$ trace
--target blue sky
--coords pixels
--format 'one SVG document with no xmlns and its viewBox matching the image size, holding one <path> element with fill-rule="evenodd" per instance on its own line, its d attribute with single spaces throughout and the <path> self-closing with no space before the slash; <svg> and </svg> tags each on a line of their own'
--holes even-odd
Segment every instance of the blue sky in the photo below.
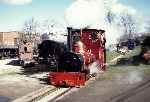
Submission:
<svg viewBox="0 0 150 102">
<path fill-rule="evenodd" d="M 22 28 L 23 24 L 26 20 L 31 19 L 33 17 L 37 20 L 55 19 L 61 22 L 63 22 L 64 17 L 64 13 L 65 9 L 73 2 L 70 0 L 33 0 L 31 4 L 22 5 L 18 5 L 2 4 L 1 2 L 0 7 L 0 31 L 8 31 L 17 30 Z"/>
<path fill-rule="evenodd" d="M 130 6 L 134 8 L 138 11 L 140 12 L 145 16 L 149 16 L 150 18 L 150 0 L 120 0 L 120 2 L 126 5 Z"/>
<path fill-rule="evenodd" d="M 6 3 L 2 3 L 1 1 L 9 1 L 7 0 L 0 0 L 0 33 L 2 31 L 8 31 L 21 30 L 22 26 L 23 28 L 23 23 L 27 20 L 33 17 L 37 20 L 44 20 L 48 19 L 50 20 L 55 19 L 59 21 L 60 22 L 64 22 L 64 13 L 65 11 L 74 0 L 32 0 L 32 2 L 28 4 L 17 5 Z M 150 0 L 119 0 L 119 2 L 123 4 L 128 5 L 140 11 L 143 15 L 147 17 L 150 16 L 150 10 L 149 3 L 150 5 Z M 29 1 L 31 0 L 27 0 L 25 1 Z"/>
</svg>

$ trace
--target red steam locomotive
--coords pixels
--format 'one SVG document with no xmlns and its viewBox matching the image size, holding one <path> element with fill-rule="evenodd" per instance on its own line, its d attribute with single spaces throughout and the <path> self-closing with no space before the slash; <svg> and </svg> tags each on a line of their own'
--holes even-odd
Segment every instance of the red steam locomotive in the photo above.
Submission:
<svg viewBox="0 0 150 102">
<path fill-rule="evenodd" d="M 98 63 L 99 68 L 97 69 L 104 71 L 106 70 L 105 61 L 105 41 L 106 43 L 105 36 L 105 32 L 104 30 L 90 29 L 76 29 L 68 28 L 68 38 L 67 45 L 68 51 L 61 55 L 58 62 L 58 70 L 54 72 L 50 72 L 48 77 L 51 84 L 57 86 L 81 86 L 85 84 L 86 80 L 88 80 L 87 75 L 89 74 L 90 70 L 89 64 L 90 65 L 94 62 Z"/>
</svg>

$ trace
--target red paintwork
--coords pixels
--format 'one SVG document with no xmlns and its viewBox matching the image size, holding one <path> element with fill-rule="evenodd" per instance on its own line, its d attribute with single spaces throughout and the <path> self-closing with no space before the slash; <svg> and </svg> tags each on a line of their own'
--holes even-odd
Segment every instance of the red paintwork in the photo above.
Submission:
<svg viewBox="0 0 150 102">
<path fill-rule="evenodd" d="M 91 37 L 91 33 L 96 32 L 99 30 L 91 29 L 85 30 L 83 29 L 82 31 L 76 32 L 76 31 L 72 33 L 72 36 L 77 35 L 77 32 L 79 36 L 81 37 L 80 42 L 84 43 L 83 44 L 83 50 L 85 51 L 80 52 L 81 49 L 78 43 L 75 44 L 71 46 L 73 46 L 73 52 L 78 53 L 79 53 L 83 56 L 84 60 L 84 64 L 88 65 L 89 64 L 95 61 L 97 61 L 100 65 L 100 70 L 106 70 L 105 62 L 104 57 L 104 49 L 106 47 L 102 44 L 104 35 L 99 35 L 98 39 L 96 41 L 92 41 Z"/>
<path fill-rule="evenodd" d="M 77 29 L 71 29 L 69 32 L 68 36 L 69 36 L 68 44 L 70 51 L 75 52 L 73 53 L 81 54 L 84 60 L 84 65 L 87 66 L 93 62 L 95 61 L 99 63 L 100 68 L 98 69 L 103 70 L 107 69 L 106 68 L 105 63 L 105 58 L 104 56 L 105 52 L 104 32 L 101 32 L 103 30 L 89 29 L 81 29 L 83 30 Z M 70 86 L 80 86 L 85 84 L 86 79 L 86 75 L 85 73 L 77 72 L 50 72 L 49 75 L 49 79 L 52 85 L 58 85 L 63 86 L 61 85 Z M 98 32 L 100 33 L 97 33 L 97 38 L 96 40 L 92 40 L 91 35 L 92 33 L 96 33 L 94 32 Z M 74 36 L 79 36 L 79 41 L 78 39 L 76 43 L 75 41 L 74 43 Z M 82 69 L 84 70 L 87 68 L 85 67 Z M 81 42 L 81 43 L 78 43 L 79 42 Z M 82 47 L 81 44 L 82 43 Z"/>
<path fill-rule="evenodd" d="M 51 84 L 55 86 L 73 86 L 71 87 L 76 86 L 83 86 L 84 85 L 86 80 L 85 73 L 75 72 L 50 72 L 49 75 L 49 79 Z"/>
<path fill-rule="evenodd" d="M 143 57 L 144 57 L 145 60 L 150 61 L 150 51 L 146 51 L 148 52 L 144 53 Z"/>
</svg>

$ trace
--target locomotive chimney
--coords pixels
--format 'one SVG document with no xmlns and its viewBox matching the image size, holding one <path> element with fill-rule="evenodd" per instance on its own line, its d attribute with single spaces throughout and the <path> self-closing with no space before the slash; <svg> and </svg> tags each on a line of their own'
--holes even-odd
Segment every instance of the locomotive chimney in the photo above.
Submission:
<svg viewBox="0 0 150 102">
<path fill-rule="evenodd" d="M 71 50 L 72 48 L 71 44 L 72 40 L 71 38 L 72 28 L 71 27 L 67 27 L 68 33 L 67 41 L 68 45 L 67 43 L 68 49 L 68 50 L 72 52 Z"/>
</svg>

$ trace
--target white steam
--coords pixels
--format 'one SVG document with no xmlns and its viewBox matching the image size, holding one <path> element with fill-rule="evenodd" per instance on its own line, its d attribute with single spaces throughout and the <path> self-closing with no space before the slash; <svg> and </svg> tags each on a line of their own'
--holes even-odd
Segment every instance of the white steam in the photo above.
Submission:
<svg viewBox="0 0 150 102">
<path fill-rule="evenodd" d="M 127 81 L 131 84 L 137 83 L 143 80 L 143 76 L 142 72 L 136 71 L 132 71 L 131 73 L 130 71 L 128 78 L 127 76 Z"/>
<path fill-rule="evenodd" d="M 76 28 L 82 28 L 94 26 L 96 24 L 100 24 L 102 27 L 104 24 L 105 13 L 104 10 L 104 4 L 102 0 L 77 0 L 66 10 L 66 14 L 65 16 L 69 27 L 70 26 Z"/>
<path fill-rule="evenodd" d="M 87 67 L 91 70 L 90 71 L 91 76 L 93 74 L 97 74 L 101 72 L 103 70 L 100 70 L 100 64 L 97 62 L 95 62 L 91 64 Z"/>
<path fill-rule="evenodd" d="M 111 25 L 107 20 L 105 31 L 106 29 L 106 34 L 107 42 L 108 46 L 110 44 L 114 44 L 116 43 L 118 38 L 122 35 L 126 33 L 125 32 L 126 28 L 123 26 L 122 22 L 122 18 L 123 16 L 126 20 L 127 19 L 126 15 L 129 15 L 132 19 L 132 21 L 135 27 L 135 32 L 133 29 L 134 33 L 141 32 L 145 31 L 144 30 L 144 25 L 143 27 L 144 22 L 143 18 L 139 12 L 137 13 L 136 9 L 135 9 L 132 7 L 125 5 L 122 4 L 118 1 L 120 0 L 103 0 L 105 1 L 104 3 L 106 11 L 106 15 L 107 14 L 110 12 L 112 14 L 109 19 L 111 21 Z M 127 21 L 126 24 L 128 23 Z"/>
<path fill-rule="evenodd" d="M 122 84 L 135 84 L 141 82 L 143 79 L 143 72 L 139 71 L 135 71 L 137 70 L 133 71 L 130 71 L 129 73 L 118 75 L 117 78 L 118 82 Z"/>
<path fill-rule="evenodd" d="M 129 7 L 118 2 L 118 0 L 103 0 L 105 1 L 104 3 L 106 11 L 105 10 L 106 14 L 111 13 L 109 20 L 111 21 L 106 21 L 106 29 L 105 27 L 106 33 L 107 45 L 113 44 L 117 43 L 117 39 L 124 33 L 124 29 L 121 25 L 120 27 L 121 21 L 121 16 L 126 15 L 124 14 L 134 15 L 136 14 L 136 10 L 134 8 L 130 7 Z"/>
<path fill-rule="evenodd" d="M 106 9 L 109 10 L 110 10 L 117 15 L 120 15 L 124 13 L 129 13 L 133 15 L 137 14 L 136 13 L 136 10 L 132 7 L 125 5 L 122 4 L 118 1 L 120 0 L 104 0 L 104 4 Z"/>
<path fill-rule="evenodd" d="M 118 38 L 123 34 L 125 30 L 123 26 L 119 25 L 122 23 L 121 18 L 121 17 L 126 15 L 127 13 L 134 21 L 136 30 L 138 31 L 136 32 L 140 32 L 142 31 L 144 27 L 143 24 L 143 20 L 138 11 L 138 14 L 136 10 L 136 9 L 133 8 L 129 6 L 124 5 L 119 2 L 119 0 L 75 0 L 67 9 L 65 13 L 65 18 L 67 22 L 68 26 L 75 28 L 87 28 L 85 27 L 92 28 L 101 29 L 106 30 L 106 35 L 107 45 L 114 44 L 116 43 Z M 108 21 L 108 13 L 111 13 L 111 15 Z"/>
</svg>

